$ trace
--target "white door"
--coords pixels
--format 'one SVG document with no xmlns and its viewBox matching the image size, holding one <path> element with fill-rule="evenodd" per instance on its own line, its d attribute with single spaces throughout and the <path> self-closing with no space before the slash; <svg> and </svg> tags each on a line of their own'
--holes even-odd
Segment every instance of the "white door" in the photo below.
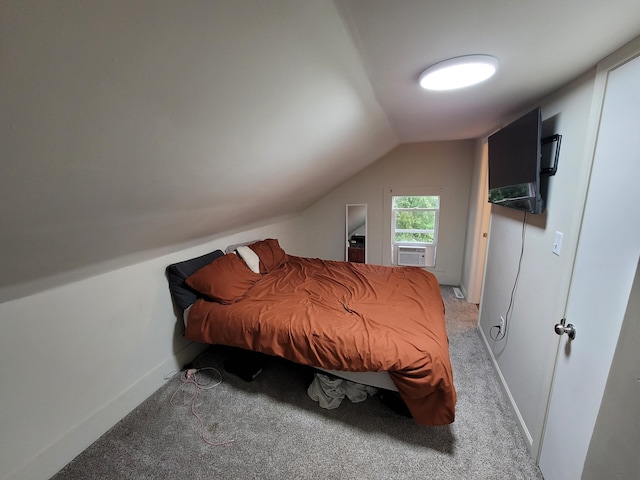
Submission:
<svg viewBox="0 0 640 480">
<path fill-rule="evenodd" d="M 606 79 L 606 87 L 591 176 L 566 309 L 566 322 L 575 325 L 576 337 L 571 341 L 566 334 L 562 334 L 542 443 L 539 465 L 546 480 L 576 480 L 580 479 L 629 297 L 640 252 L 640 109 L 640 57 L 621 64 L 619 60 L 610 60 L 598 79 Z"/>
<path fill-rule="evenodd" d="M 470 260 L 471 266 L 469 271 L 468 284 L 466 296 L 468 302 L 479 304 L 482 297 L 482 287 L 484 276 L 491 210 L 491 204 L 486 200 L 488 196 L 488 147 L 486 141 L 482 147 L 482 155 L 477 202 L 476 214 L 477 216 L 474 227 L 473 246 L 473 253 Z"/>
</svg>

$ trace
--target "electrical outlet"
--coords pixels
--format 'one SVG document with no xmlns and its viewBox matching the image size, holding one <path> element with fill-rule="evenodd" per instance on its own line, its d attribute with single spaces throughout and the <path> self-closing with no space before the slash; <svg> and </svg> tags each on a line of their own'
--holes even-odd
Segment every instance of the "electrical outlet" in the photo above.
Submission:
<svg viewBox="0 0 640 480">
<path fill-rule="evenodd" d="M 504 317 L 501 314 L 498 328 L 499 326 L 499 331 L 501 334 L 504 330 L 504 327 L 505 321 Z"/>
</svg>

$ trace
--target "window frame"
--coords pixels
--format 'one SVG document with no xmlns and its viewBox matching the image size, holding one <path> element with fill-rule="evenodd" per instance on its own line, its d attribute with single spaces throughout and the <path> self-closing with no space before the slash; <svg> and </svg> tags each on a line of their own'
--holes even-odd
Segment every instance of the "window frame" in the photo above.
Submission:
<svg viewBox="0 0 640 480">
<path fill-rule="evenodd" d="M 440 195 L 392 195 L 391 199 L 392 203 L 392 240 L 395 245 L 420 246 L 437 246 L 437 242 L 439 227 L 440 207 L 441 199 Z M 433 230 L 407 229 L 400 229 L 396 228 L 397 212 L 404 212 L 402 211 L 413 212 L 434 212 L 434 223 Z M 410 207 L 412 208 L 402 207 L 398 208 L 394 207 L 394 200 L 397 198 L 404 198 L 407 197 L 438 197 L 438 208 L 428 207 Z M 433 242 L 396 241 L 396 233 L 419 233 L 432 234 L 433 238 Z"/>
<path fill-rule="evenodd" d="M 385 234 L 385 242 L 386 246 L 383 251 L 383 263 L 387 265 L 397 265 L 398 250 L 398 246 L 419 247 L 424 247 L 426 250 L 426 265 L 422 268 L 429 269 L 435 269 L 437 264 L 437 248 L 441 231 L 443 215 L 443 206 L 446 202 L 445 189 L 439 186 L 437 187 L 425 187 L 391 188 L 385 189 Z M 395 241 L 395 214 L 396 210 L 403 210 L 394 208 L 394 197 L 431 197 L 433 196 L 439 197 L 438 208 L 417 208 L 420 210 L 431 211 L 435 211 L 434 234 L 433 243 L 421 242 Z"/>
</svg>

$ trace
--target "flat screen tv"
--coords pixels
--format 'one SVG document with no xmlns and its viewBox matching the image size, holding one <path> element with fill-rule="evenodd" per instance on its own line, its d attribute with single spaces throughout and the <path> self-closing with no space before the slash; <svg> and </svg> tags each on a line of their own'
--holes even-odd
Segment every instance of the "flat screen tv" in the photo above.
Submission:
<svg viewBox="0 0 640 480">
<path fill-rule="evenodd" d="M 541 191 L 540 173 L 541 169 L 541 109 L 538 107 L 490 136 L 488 142 L 489 202 L 495 204 L 524 211 L 538 215 L 544 211 L 544 203 Z"/>
</svg>

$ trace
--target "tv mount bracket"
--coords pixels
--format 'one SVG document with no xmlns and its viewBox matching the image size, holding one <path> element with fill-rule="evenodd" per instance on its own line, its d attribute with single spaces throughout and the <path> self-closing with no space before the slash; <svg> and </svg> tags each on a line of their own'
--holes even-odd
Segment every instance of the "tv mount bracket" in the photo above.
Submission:
<svg viewBox="0 0 640 480">
<path fill-rule="evenodd" d="M 540 169 L 540 174 L 545 175 L 552 176 L 556 174 L 558 166 L 558 162 L 560 150 L 562 135 L 558 134 L 555 134 L 541 139 L 541 145 L 546 145 L 552 143 L 557 142 L 553 163 L 552 167 L 544 167 Z"/>
</svg>

